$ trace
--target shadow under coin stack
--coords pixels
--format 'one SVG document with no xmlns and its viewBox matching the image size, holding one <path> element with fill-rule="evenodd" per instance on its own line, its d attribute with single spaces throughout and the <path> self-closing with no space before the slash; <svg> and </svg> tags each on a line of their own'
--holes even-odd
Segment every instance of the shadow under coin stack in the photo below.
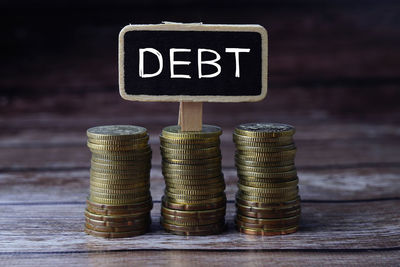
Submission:
<svg viewBox="0 0 400 267">
<path fill-rule="evenodd" d="M 162 169 L 166 184 L 165 193 L 162 200 L 161 217 L 161 223 L 165 230 L 171 233 L 182 235 L 206 235 L 217 234 L 223 231 L 225 224 L 226 196 L 224 192 L 225 188 L 225 184 L 221 168 L 221 157 L 219 136 L 223 133 L 218 126 L 203 125 L 202 131 L 194 132 L 181 132 L 179 126 L 171 126 L 164 128 L 160 137 L 162 161 Z"/>
<path fill-rule="evenodd" d="M 90 176 L 90 195 L 87 201 L 87 208 L 85 212 L 86 223 L 85 232 L 91 235 L 108 238 L 129 237 L 147 233 L 151 222 L 150 212 L 153 206 L 150 191 L 151 149 L 148 143 L 149 137 L 145 128 L 136 126 L 122 125 L 93 127 L 87 130 L 88 140 L 87 144 L 92 153 Z"/>
<path fill-rule="evenodd" d="M 236 147 L 235 161 L 239 179 L 236 200 L 237 214 L 235 222 L 239 231 L 247 234 L 260 235 L 276 235 L 293 233 L 298 229 L 300 214 L 300 198 L 298 194 L 298 179 L 294 161 L 296 150 L 292 137 L 295 132 L 295 128 L 289 125 L 273 123 L 249 123 L 238 126 L 235 130 L 233 137 Z"/>
</svg>

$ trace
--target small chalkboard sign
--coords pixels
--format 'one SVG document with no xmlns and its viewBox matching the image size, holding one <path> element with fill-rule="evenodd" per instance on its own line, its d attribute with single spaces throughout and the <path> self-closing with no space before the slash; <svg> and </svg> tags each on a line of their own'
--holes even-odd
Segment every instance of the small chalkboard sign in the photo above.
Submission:
<svg viewBox="0 0 400 267">
<path fill-rule="evenodd" d="M 166 23 L 154 25 L 128 25 L 121 30 L 119 37 L 119 78 L 120 94 L 124 99 L 136 101 L 200 102 L 246 102 L 261 101 L 267 94 L 267 32 L 261 25 L 219 25 Z"/>
</svg>

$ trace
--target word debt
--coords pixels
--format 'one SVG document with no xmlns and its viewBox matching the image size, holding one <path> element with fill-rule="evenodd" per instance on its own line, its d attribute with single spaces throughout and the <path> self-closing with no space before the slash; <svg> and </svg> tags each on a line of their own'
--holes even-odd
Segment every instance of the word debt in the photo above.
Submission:
<svg viewBox="0 0 400 267">
<path fill-rule="evenodd" d="M 158 76 L 163 72 L 164 66 L 162 54 L 157 50 L 153 48 L 139 48 L 139 76 L 142 78 L 150 78 Z M 212 78 L 216 77 L 220 74 L 222 69 L 220 64 L 217 63 L 221 59 L 221 55 L 216 50 L 200 48 L 197 51 L 197 60 L 198 78 Z M 177 60 L 175 59 L 178 54 L 191 53 L 193 49 L 179 48 L 169 48 L 169 60 L 170 78 L 192 79 L 190 75 L 182 73 L 176 73 L 175 66 L 180 65 L 187 66 L 193 63 L 189 61 Z M 232 54 L 234 55 L 235 71 L 233 75 L 238 79 L 240 76 L 240 59 L 241 53 L 250 53 L 250 48 L 226 48 L 224 53 Z M 145 73 L 145 61 L 149 60 L 153 60 L 153 64 L 156 58 L 158 61 L 158 67 L 157 71 L 150 73 Z M 216 71 L 212 73 L 203 73 L 203 65 L 211 65 Z M 206 53 L 208 58 L 213 57 L 212 59 L 204 60 Z"/>
</svg>

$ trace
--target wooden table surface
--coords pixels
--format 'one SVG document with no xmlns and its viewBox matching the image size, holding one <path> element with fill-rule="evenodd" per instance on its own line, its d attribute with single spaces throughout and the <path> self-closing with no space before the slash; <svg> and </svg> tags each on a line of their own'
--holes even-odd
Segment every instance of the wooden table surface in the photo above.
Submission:
<svg viewBox="0 0 400 267">
<path fill-rule="evenodd" d="M 165 233 L 159 225 L 160 204 L 164 183 L 160 168 L 159 142 L 158 137 L 162 127 L 176 123 L 178 104 L 170 103 L 135 103 L 123 101 L 116 92 L 90 94 L 74 99 L 75 95 L 66 95 L 43 98 L 33 103 L 29 100 L 22 101 L 0 119 L 1 138 L 0 145 L 0 259 L 8 265 L 116 264 L 165 265 L 229 265 L 233 264 L 254 265 L 272 264 L 277 265 L 368 264 L 375 263 L 393 265 L 400 263 L 400 126 L 389 119 L 378 122 L 355 121 L 335 117 L 313 108 L 312 99 L 304 97 L 298 99 L 299 104 L 285 107 L 286 94 L 272 94 L 274 100 L 250 104 L 205 104 L 205 122 L 222 126 L 224 133 L 221 138 L 221 145 L 228 200 L 226 218 L 229 229 L 221 235 L 201 237 L 182 237 Z M 151 191 L 154 201 L 152 230 L 146 235 L 130 238 L 109 240 L 86 235 L 83 231 L 85 202 L 89 187 L 89 175 L 90 153 L 86 146 L 85 130 L 91 126 L 107 124 L 135 124 L 148 128 L 151 136 L 150 141 L 153 151 L 151 178 Z M 240 234 L 234 229 L 233 218 L 235 212 L 234 203 L 237 179 L 233 161 L 234 147 L 231 136 L 235 125 L 251 121 L 274 121 L 294 124 L 297 129 L 295 140 L 298 147 L 296 162 L 299 171 L 302 212 L 300 230 L 296 233 L 283 236 L 263 237 Z M 32 106 L 40 106 L 42 110 L 45 105 L 53 106 L 58 112 L 49 107 L 47 111 L 36 111 Z M 69 104 L 63 109 L 59 108 L 64 102 Z"/>
</svg>

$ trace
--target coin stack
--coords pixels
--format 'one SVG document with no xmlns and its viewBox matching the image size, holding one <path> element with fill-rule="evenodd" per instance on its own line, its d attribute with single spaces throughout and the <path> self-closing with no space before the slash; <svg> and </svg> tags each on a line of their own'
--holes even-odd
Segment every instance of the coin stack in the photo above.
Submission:
<svg viewBox="0 0 400 267">
<path fill-rule="evenodd" d="M 276 235 L 293 233 L 298 229 L 300 214 L 300 198 L 298 194 L 298 179 L 294 161 L 295 159 L 296 148 L 292 138 L 295 132 L 295 128 L 289 125 L 274 123 L 249 123 L 240 125 L 235 129 L 233 137 L 236 147 L 235 162 L 239 179 L 236 200 L 237 213 L 235 222 L 239 231 L 247 234 L 260 235 Z"/>
<path fill-rule="evenodd" d="M 164 128 L 160 137 L 162 161 L 162 169 L 166 184 L 165 193 L 162 199 L 161 218 L 161 223 L 165 230 L 171 233 L 182 235 L 206 235 L 217 234 L 223 231 L 225 224 L 226 196 L 224 192 L 225 184 L 221 168 L 221 154 L 219 146 L 220 142 L 219 137 L 222 133 L 221 128 L 209 125 L 203 125 L 202 130 L 197 132 L 182 132 L 179 126 L 171 126 Z"/>
<path fill-rule="evenodd" d="M 149 137 L 145 128 L 131 125 L 112 125 L 95 127 L 87 129 L 88 140 L 87 144 L 92 153 L 90 176 L 90 195 L 87 200 L 87 208 L 85 212 L 86 225 L 85 232 L 92 235 L 106 238 L 129 237 L 146 233 L 151 222 L 150 213 L 153 205 L 150 190 L 151 149 L 148 143 Z"/>
</svg>

